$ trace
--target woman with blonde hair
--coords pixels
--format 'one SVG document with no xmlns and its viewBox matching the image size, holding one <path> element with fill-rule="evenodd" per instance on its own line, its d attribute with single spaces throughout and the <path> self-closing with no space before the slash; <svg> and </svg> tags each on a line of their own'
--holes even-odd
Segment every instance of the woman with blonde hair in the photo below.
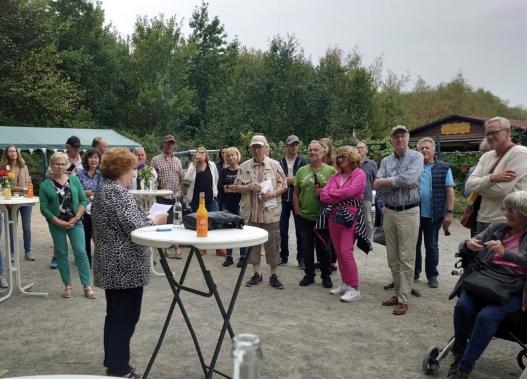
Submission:
<svg viewBox="0 0 527 379">
<path fill-rule="evenodd" d="M 230 147 L 223 150 L 226 165 L 220 173 L 217 188 L 218 186 L 218 199 L 221 199 L 220 203 L 222 211 L 225 210 L 238 215 L 240 214 L 240 207 L 241 193 L 234 191 L 229 187 L 235 183 L 235 180 L 239 173 L 239 164 L 242 156 L 236 147 Z M 232 255 L 232 249 L 227 249 L 226 253 L 227 255 L 223 264 L 224 268 L 230 266 L 234 263 Z M 240 251 L 240 259 L 237 264 L 238 268 L 242 266 L 242 259 L 245 255 L 245 249 L 241 248 Z"/>
<path fill-rule="evenodd" d="M 329 137 L 324 137 L 319 140 L 324 148 L 324 153 L 323 162 L 331 166 L 335 167 L 336 164 L 335 155 L 333 151 L 333 143 L 331 138 Z"/>
<path fill-rule="evenodd" d="M 22 156 L 15 145 L 10 144 L 5 147 L 0 160 L 0 169 L 5 169 L 9 172 L 13 172 L 16 176 L 16 183 L 14 189 L 15 192 L 23 192 L 27 191 L 27 187 L 32 184 L 28 168 Z M 24 256 L 26 261 L 35 261 L 31 254 L 31 222 L 32 206 L 24 206 L 19 208 L 22 222 L 24 249 Z M 11 241 L 11 249 L 13 249 L 13 241 Z"/>
<path fill-rule="evenodd" d="M 218 180 L 218 173 L 216 165 L 212 162 L 210 162 L 207 150 L 203 147 L 197 147 L 194 161 L 190 164 L 185 177 L 185 180 L 189 182 L 189 187 L 187 191 L 186 197 L 193 211 L 196 212 L 199 205 L 199 193 L 204 192 L 207 211 L 218 211 L 217 196 L 218 192 L 217 188 Z"/>
<path fill-rule="evenodd" d="M 55 152 L 50 159 L 51 176 L 42 183 L 39 190 L 40 208 L 42 215 L 46 218 L 53 241 L 55 254 L 60 275 L 65 286 L 62 297 L 69 298 L 73 295 L 69 269 L 67 237 L 70 241 L 82 284 L 84 288 L 84 296 L 94 300 L 96 296 L 91 286 L 91 276 L 89 264 L 85 248 L 84 230 L 82 220 L 88 201 L 81 183 L 75 175 L 68 175 L 66 171 L 69 164 L 67 154 L 60 152 Z"/>
<path fill-rule="evenodd" d="M 358 237 L 368 242 L 366 228 L 362 213 L 362 203 L 366 181 L 366 174 L 360 167 L 360 155 L 354 147 L 344 146 L 337 149 L 337 167 L 339 172 L 330 178 L 328 182 L 321 190 L 320 199 L 325 205 L 322 212 L 327 218 L 330 237 L 338 258 L 338 265 L 342 279 L 342 285 L 329 291 L 334 295 L 341 295 L 340 300 L 346 302 L 360 300 L 361 296 L 359 289 L 359 279 L 357 267 L 353 254 L 355 243 Z"/>
<path fill-rule="evenodd" d="M 331 137 L 324 137 L 319 140 L 324 149 L 324 153 L 323 162 L 328 165 L 333 167 L 337 167 L 336 162 L 335 155 L 333 151 L 333 143 Z M 337 264 L 337 257 L 336 253 L 335 248 L 331 242 L 329 248 L 330 254 L 331 272 L 335 272 Z"/>
</svg>

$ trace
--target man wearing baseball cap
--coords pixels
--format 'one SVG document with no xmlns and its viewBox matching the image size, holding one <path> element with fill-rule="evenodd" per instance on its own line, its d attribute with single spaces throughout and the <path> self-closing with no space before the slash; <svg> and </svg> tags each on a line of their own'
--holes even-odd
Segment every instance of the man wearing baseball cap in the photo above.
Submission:
<svg viewBox="0 0 527 379">
<path fill-rule="evenodd" d="M 293 213 L 295 228 L 297 251 L 296 257 L 299 267 L 304 268 L 304 262 L 302 245 L 298 222 L 298 216 L 294 214 L 293 207 L 293 198 L 294 178 L 298 169 L 308 163 L 306 159 L 298 155 L 300 139 L 295 135 L 290 135 L 286 140 L 286 147 L 285 145 L 286 154 L 279 162 L 286 176 L 287 184 L 287 190 L 282 195 L 282 210 L 280 218 L 280 233 L 281 247 L 280 252 L 281 264 L 287 264 L 289 255 L 288 240 L 289 222 L 291 213 Z"/>
<path fill-rule="evenodd" d="M 265 251 L 266 263 L 270 266 L 271 272 L 269 283 L 273 288 L 280 289 L 285 288 L 276 275 L 277 268 L 280 263 L 279 248 L 280 244 L 279 225 L 281 210 L 281 204 L 280 197 L 287 187 L 285 175 L 278 162 L 266 156 L 268 145 L 264 135 L 256 135 L 251 138 L 250 147 L 252 158 L 241 164 L 239 172 L 234 184 L 229 188 L 242 194 L 240 204 L 240 213 L 248 224 L 265 229 L 270 235 L 265 245 Z M 263 276 L 260 269 L 261 251 L 261 246 L 259 245 L 251 248 L 246 256 L 248 263 L 253 265 L 254 273 L 250 280 L 246 283 L 247 288 L 263 283 Z M 261 185 L 269 179 L 272 183 L 266 191 L 262 191 Z"/>
<path fill-rule="evenodd" d="M 172 135 L 169 134 L 164 136 L 163 141 L 163 152 L 152 159 L 151 165 L 157 173 L 158 181 L 157 189 L 171 190 L 172 194 L 156 198 L 156 202 L 162 204 L 168 204 L 173 205 L 175 201 L 174 195 L 179 192 L 180 194 L 182 193 L 183 177 L 183 171 L 180 159 L 174 156 L 174 152 L 176 145 L 176 138 Z M 178 248 L 171 248 L 167 250 L 167 257 L 172 258 L 181 259 L 181 254 Z M 173 210 L 174 209 L 170 208 L 167 222 L 172 224 Z"/>
<path fill-rule="evenodd" d="M 66 149 L 65 151 L 68 157 L 68 163 L 67 172 L 72 175 L 76 175 L 78 173 L 83 170 L 82 163 L 82 159 L 80 155 L 81 147 L 81 143 L 80 139 L 76 136 L 72 136 L 67 139 L 66 144 Z"/>
<path fill-rule="evenodd" d="M 424 161 L 422 153 L 409 149 L 409 133 L 405 125 L 397 125 L 391 129 L 391 143 L 394 152 L 382 160 L 373 188 L 380 193 L 385 204 L 384 213 L 384 227 L 388 264 L 391 271 L 395 289 L 395 295 L 381 303 L 385 306 L 394 306 L 393 315 L 402 315 L 408 312 L 408 303 L 413 284 L 416 251 L 415 247 L 417 242 L 420 216 L 419 209 L 420 202 L 419 179 L 423 170 Z"/>
</svg>

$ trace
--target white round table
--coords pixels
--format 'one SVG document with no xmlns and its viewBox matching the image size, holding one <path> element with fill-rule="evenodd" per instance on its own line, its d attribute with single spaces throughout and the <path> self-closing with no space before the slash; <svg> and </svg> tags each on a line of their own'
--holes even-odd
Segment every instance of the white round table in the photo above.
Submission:
<svg viewBox="0 0 527 379">
<path fill-rule="evenodd" d="M 20 260 L 18 241 L 18 211 L 21 206 L 33 206 L 39 202 L 39 197 L 34 197 L 30 198 L 22 196 L 17 198 L 13 196 L 10 200 L 0 199 L 0 210 L 4 216 L 5 242 L 5 266 L 7 266 L 9 287 L 7 294 L 0 299 L 0 303 L 6 300 L 12 296 L 15 287 L 24 295 L 48 297 L 48 293 L 37 293 L 27 291 L 33 286 L 33 282 L 23 287 L 21 283 Z M 11 234 L 12 232 L 13 247 L 14 255 L 13 253 L 14 263 L 12 263 L 10 258 L 11 244 Z"/>
<path fill-rule="evenodd" d="M 108 378 L 108 376 L 88 375 L 38 375 L 34 376 L 30 376 L 3 378 L 6 379 L 95 379 Z"/>
<path fill-rule="evenodd" d="M 134 230 L 131 234 L 132 241 L 143 246 L 156 247 L 159 252 L 161 265 L 174 295 L 173 300 L 156 347 L 142 378 L 147 378 L 162 343 L 176 304 L 178 305 L 193 340 L 205 378 L 212 378 L 215 372 L 225 377 L 230 377 L 214 369 L 216 364 L 226 332 L 228 331 L 230 336 L 234 338 L 234 332 L 231 326 L 230 321 L 247 266 L 248 258 L 252 251 L 250 247 L 260 245 L 268 240 L 268 232 L 260 228 L 245 225 L 242 229 L 226 229 L 210 230 L 207 237 L 197 237 L 196 231 L 170 225 L 161 225 L 159 226 L 149 226 Z M 223 322 L 212 358 L 210 363 L 206 363 L 202 353 L 200 345 L 180 296 L 181 290 L 205 297 L 214 297 L 222 317 Z M 236 248 L 249 247 L 234 288 L 230 301 L 226 310 L 220 297 L 215 283 L 210 272 L 206 267 L 203 258 L 199 252 L 200 249 L 219 249 Z M 172 273 L 162 250 L 175 244 L 192 246 L 181 275 L 178 282 Z M 193 255 L 196 257 L 209 292 L 187 287 L 183 285 Z"/>
<path fill-rule="evenodd" d="M 129 191 L 136 199 L 146 212 L 150 211 L 149 210 L 156 201 L 156 196 L 164 196 L 169 195 L 174 193 L 170 190 L 143 190 L 137 189 L 135 190 L 131 190 Z M 151 253 L 151 263 L 150 267 L 151 269 L 151 273 L 156 276 L 164 276 L 164 274 L 157 271 L 154 265 L 153 250 Z"/>
<path fill-rule="evenodd" d="M 165 249 L 175 244 L 190 246 L 200 249 L 212 249 L 210 250 L 255 246 L 266 242 L 268 238 L 268 233 L 263 229 L 250 226 L 244 226 L 243 229 L 228 229 L 208 230 L 208 237 L 197 237 L 196 231 L 170 225 L 163 225 L 159 226 L 150 226 L 134 230 L 131 234 L 132 241 L 140 245 Z M 171 230 L 166 231 L 167 228 Z"/>
</svg>

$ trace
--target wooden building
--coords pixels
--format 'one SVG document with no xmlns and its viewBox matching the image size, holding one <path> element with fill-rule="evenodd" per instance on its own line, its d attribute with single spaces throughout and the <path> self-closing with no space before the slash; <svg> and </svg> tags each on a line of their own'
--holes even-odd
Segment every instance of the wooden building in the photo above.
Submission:
<svg viewBox="0 0 527 379">
<path fill-rule="evenodd" d="M 477 151 L 481 142 L 485 137 L 485 132 L 484 123 L 491 117 L 486 117 L 462 115 L 451 115 L 425 125 L 416 128 L 410 131 L 410 143 L 415 144 L 420 138 L 427 137 L 433 138 L 437 142 L 438 138 L 441 144 L 440 151 Z M 527 144 L 527 120 L 518 120 L 508 119 L 511 123 L 513 139 L 518 143 L 525 145 Z"/>
</svg>

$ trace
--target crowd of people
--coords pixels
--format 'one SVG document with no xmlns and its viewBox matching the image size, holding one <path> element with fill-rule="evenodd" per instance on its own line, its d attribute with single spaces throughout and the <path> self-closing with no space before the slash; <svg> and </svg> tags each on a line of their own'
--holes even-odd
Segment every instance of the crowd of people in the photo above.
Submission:
<svg viewBox="0 0 527 379">
<path fill-rule="evenodd" d="M 149 250 L 131 242 L 130 231 L 147 225 L 172 223 L 173 211 L 150 218 L 130 193 L 130 189 L 145 188 L 145 180 L 153 180 L 153 188 L 169 190 L 171 194 L 158 197 L 156 202 L 170 205 L 183 198 L 193 212 L 197 210 L 200 193 L 204 193 L 208 211 L 225 210 L 242 216 L 247 224 L 265 229 L 269 236 L 264 248 L 265 263 L 269 266 L 268 284 L 275 289 L 285 288 L 278 275 L 280 266 L 289 264 L 289 224 L 293 215 L 296 240 L 296 263 L 305 273 L 298 285 L 306 287 L 315 283 L 317 269 L 320 270 L 321 284 L 345 303 L 361 300 L 359 271 L 354 256 L 356 246 L 367 254 L 371 251 L 374 226 L 372 205 L 377 206 L 376 218 L 382 218 L 388 265 L 393 281 L 384 288 L 395 292 L 381 303 L 398 316 L 408 313 L 411 296 L 421 296 L 414 285 L 424 271 L 429 288 L 439 288 L 439 233 L 442 228 L 447 235 L 453 218 L 455 184 L 450 166 L 436 158 L 434 140 L 426 137 L 418 141 L 416 150 L 409 148 L 409 132 L 405 125 L 397 125 L 390 130 L 390 141 L 393 152 L 382 160 L 379 167 L 368 156 L 368 145 L 361 141 L 355 146 L 342 146 L 334 149 L 329 138 L 309 141 L 306 158 L 299 155 L 300 139 L 293 134 L 286 139 L 284 156 L 277 160 L 270 157 L 270 148 L 265 135 L 254 135 L 249 143 L 250 158 L 244 161 L 236 147 L 222 147 L 218 162 L 212 162 L 207 149 L 198 147 L 186 173 L 175 154 L 176 140 L 171 134 L 163 137 L 163 151 L 149 162 L 144 149 L 107 148 L 108 142 L 98 137 L 81 158 L 79 138 L 72 136 L 66 141 L 66 152 L 56 152 L 51 156 L 48 177 L 39 187 L 40 209 L 48 224 L 54 247 L 51 268 L 56 264 L 64 285 L 63 298 L 69 298 L 74 294 L 69 269 L 67 241 L 69 237 L 85 298 L 96 299 L 92 285 L 92 270 L 95 285 L 105 291 L 107 306 L 104 333 L 105 366 L 108 375 L 133 378 L 139 376 L 129 364 L 131 338 L 140 315 L 143 288 L 149 281 Z M 495 116 L 485 123 L 487 151 L 480 158 L 465 184 L 466 192 L 479 194 L 481 204 L 477 216 L 477 229 L 471 239 L 461 242 L 460 251 L 467 256 L 476 254 L 495 265 L 508 268 L 508 275 L 525 277 L 527 262 L 527 148 L 513 143 L 509 120 Z M 522 293 L 516 291 L 503 304 L 490 304 L 463 289 L 463 276 L 454 292 L 459 296 L 454 312 L 455 357 L 448 375 L 454 378 L 466 378 L 494 335 L 500 320 L 522 308 Z M 31 182 L 27 167 L 15 145 L 5 147 L 0 167 L 16 172 L 16 190 L 23 191 Z M 264 282 L 260 245 L 249 250 L 240 248 L 239 268 L 246 258 L 254 270 L 245 286 L 252 287 Z M 22 220 L 25 260 L 34 261 L 31 249 L 31 206 L 20 209 Z M 232 250 L 228 250 L 222 265 L 228 267 L 235 264 Z M 166 253 L 169 258 L 181 259 L 180 247 L 175 246 Z M 336 265 L 340 274 L 340 283 L 334 287 L 332 277 Z M 2 265 L 0 259 L 0 287 L 7 287 Z M 92 258 L 92 240 L 95 247 Z"/>
</svg>

